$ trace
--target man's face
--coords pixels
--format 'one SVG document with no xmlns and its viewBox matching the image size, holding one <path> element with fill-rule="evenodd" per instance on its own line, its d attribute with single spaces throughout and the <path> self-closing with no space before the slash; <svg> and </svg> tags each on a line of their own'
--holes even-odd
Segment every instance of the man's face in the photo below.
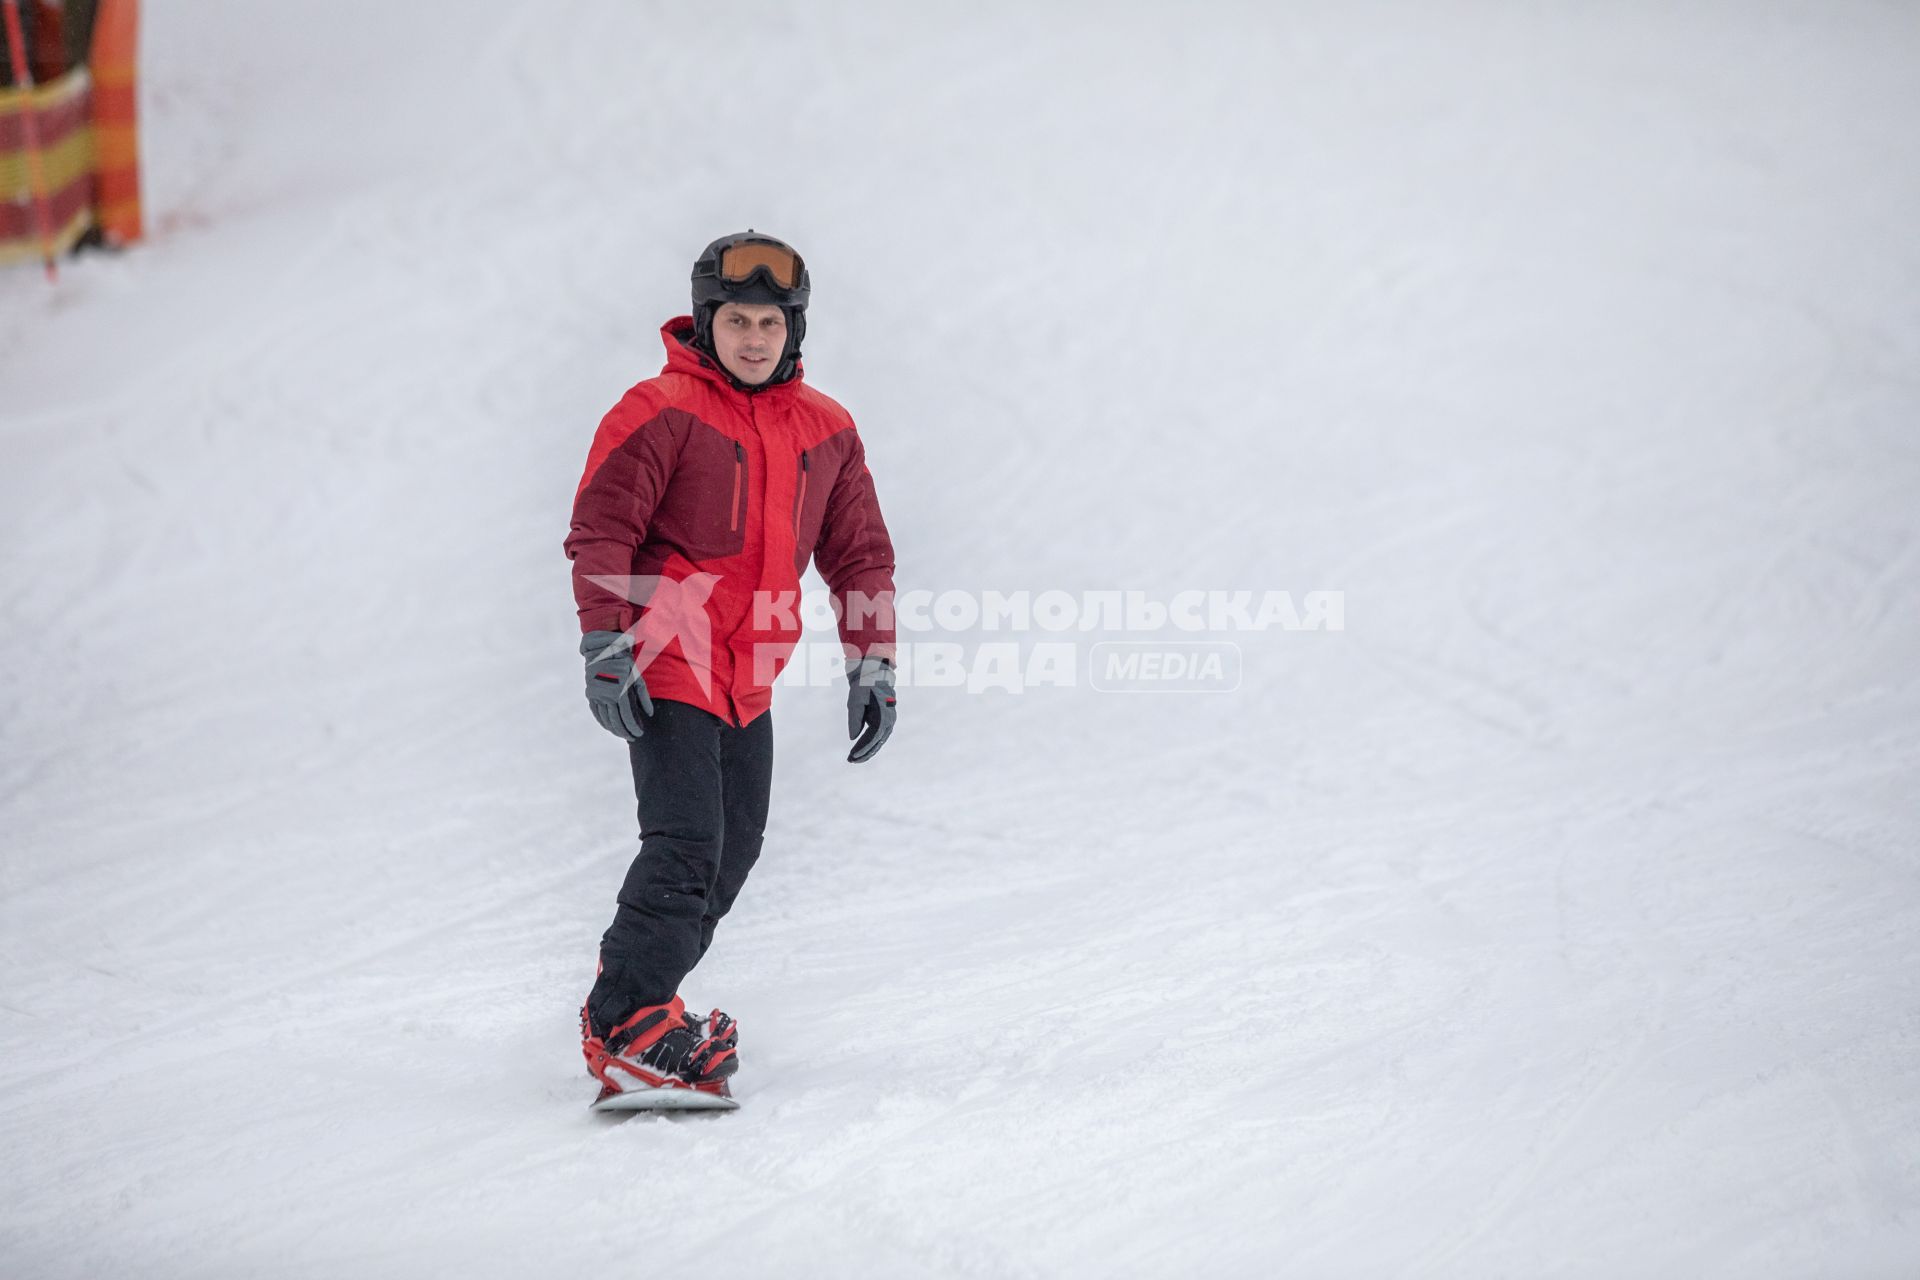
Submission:
<svg viewBox="0 0 1920 1280">
<path fill-rule="evenodd" d="M 724 303 L 713 318 L 713 341 L 716 354 L 727 371 L 745 385 L 756 386 L 766 381 L 779 365 L 786 343 L 788 328 L 783 308 L 768 304 Z"/>
</svg>

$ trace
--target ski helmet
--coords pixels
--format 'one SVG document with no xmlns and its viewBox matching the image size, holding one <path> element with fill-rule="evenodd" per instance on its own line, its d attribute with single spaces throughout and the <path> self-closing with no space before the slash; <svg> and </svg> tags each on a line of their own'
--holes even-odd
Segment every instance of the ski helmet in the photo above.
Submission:
<svg viewBox="0 0 1920 1280">
<path fill-rule="evenodd" d="M 789 330 L 782 359 L 766 386 L 791 378 L 805 331 L 805 312 L 810 294 L 810 276 L 800 255 L 782 240 L 750 229 L 716 239 L 696 258 L 691 275 L 695 346 L 712 354 L 712 317 L 727 302 L 781 306 L 786 315 Z"/>
</svg>

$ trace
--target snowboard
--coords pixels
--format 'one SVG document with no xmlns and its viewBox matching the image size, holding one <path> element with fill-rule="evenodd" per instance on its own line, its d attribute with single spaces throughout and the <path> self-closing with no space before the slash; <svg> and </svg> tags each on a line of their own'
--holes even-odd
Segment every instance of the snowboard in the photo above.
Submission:
<svg viewBox="0 0 1920 1280">
<path fill-rule="evenodd" d="M 689 1088 L 663 1087 L 652 1088 L 638 1087 L 620 1092 L 604 1090 L 590 1106 L 592 1110 L 604 1112 L 732 1111 L 740 1105 L 730 1094 Z"/>
</svg>

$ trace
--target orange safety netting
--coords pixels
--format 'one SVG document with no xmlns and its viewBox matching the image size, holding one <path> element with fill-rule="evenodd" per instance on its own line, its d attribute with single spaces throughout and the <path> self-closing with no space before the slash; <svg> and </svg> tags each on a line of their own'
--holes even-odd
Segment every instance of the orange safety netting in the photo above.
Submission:
<svg viewBox="0 0 1920 1280">
<path fill-rule="evenodd" d="M 108 243 L 119 245 L 140 239 L 143 230 L 139 178 L 136 89 L 138 0 L 99 0 L 88 60 L 94 85 L 92 121 L 96 155 L 96 219 Z"/>
</svg>

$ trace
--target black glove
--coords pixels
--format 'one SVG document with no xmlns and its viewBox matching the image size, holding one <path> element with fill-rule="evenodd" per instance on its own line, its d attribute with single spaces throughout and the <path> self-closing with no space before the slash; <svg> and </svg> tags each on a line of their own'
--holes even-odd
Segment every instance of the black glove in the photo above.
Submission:
<svg viewBox="0 0 1920 1280">
<path fill-rule="evenodd" d="M 871 759 L 885 743 L 894 728 L 896 717 L 894 674 L 890 661 L 882 658 L 868 657 L 848 664 L 847 672 L 850 684 L 848 707 L 849 739 L 858 738 L 848 756 L 848 762 L 859 763 Z"/>
<path fill-rule="evenodd" d="M 603 727 L 617 736 L 629 741 L 638 740 L 644 733 L 643 717 L 651 715 L 654 709 L 648 690 L 632 659 L 632 637 L 624 632 L 595 631 L 586 634 L 581 641 L 580 652 L 586 660 L 586 697 L 595 717 Z"/>
</svg>

